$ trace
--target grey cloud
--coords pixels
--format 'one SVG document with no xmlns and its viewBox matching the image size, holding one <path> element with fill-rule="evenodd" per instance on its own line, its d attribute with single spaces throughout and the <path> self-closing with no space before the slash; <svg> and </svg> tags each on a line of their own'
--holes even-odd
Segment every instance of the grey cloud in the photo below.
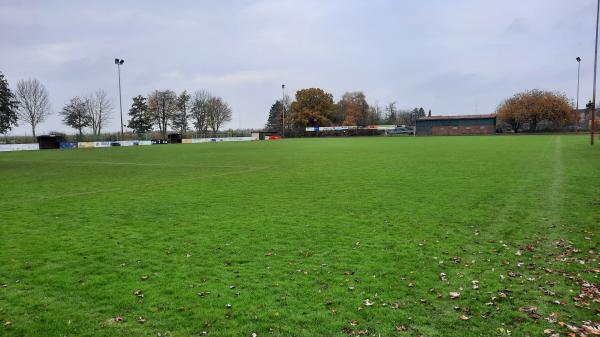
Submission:
<svg viewBox="0 0 600 337">
<path fill-rule="evenodd" d="M 0 3 L 0 38 L 0 68 L 13 86 L 20 78 L 36 77 L 47 85 L 55 111 L 71 97 L 104 88 L 116 103 L 118 98 L 114 57 L 124 58 L 123 75 L 124 111 L 129 107 L 131 97 L 159 88 L 192 91 L 206 89 L 225 98 L 233 106 L 234 118 L 230 126 L 262 127 L 271 103 L 280 96 L 280 85 L 285 82 L 290 94 L 303 87 L 318 86 L 333 93 L 338 98 L 346 91 L 363 90 L 371 102 L 382 104 L 396 100 L 401 107 L 424 106 L 440 113 L 472 113 L 476 106 L 479 112 L 492 112 L 501 100 L 517 91 L 535 87 L 563 91 L 574 97 L 575 56 L 582 56 L 582 100 L 589 95 L 591 88 L 594 27 L 594 7 L 588 0 L 510 0 L 499 2 L 472 0 L 391 1 L 331 0 L 247 0 L 219 1 L 215 0 L 158 2 L 105 0 L 101 2 L 78 1 L 6 0 Z M 41 127 L 45 130 L 67 130 L 55 116 Z M 29 132 L 26 127 L 19 127 L 15 133 Z M 116 131 L 117 123 L 114 118 L 110 128 Z"/>
</svg>

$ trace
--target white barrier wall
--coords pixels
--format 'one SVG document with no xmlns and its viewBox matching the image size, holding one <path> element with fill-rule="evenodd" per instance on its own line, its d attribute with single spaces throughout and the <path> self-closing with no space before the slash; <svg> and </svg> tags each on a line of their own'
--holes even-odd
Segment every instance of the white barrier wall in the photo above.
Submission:
<svg viewBox="0 0 600 337">
<path fill-rule="evenodd" d="M 117 141 L 118 144 L 123 147 L 127 147 L 137 145 L 137 141 Z"/>
<path fill-rule="evenodd" d="M 39 144 L 35 143 L 36 144 L 0 144 L 0 152 L 13 151 L 24 151 L 39 150 Z"/>
<path fill-rule="evenodd" d="M 256 137 L 224 137 L 222 138 L 201 138 L 185 139 L 181 142 L 186 143 L 194 143 L 192 144 L 200 143 L 221 142 L 229 142 L 250 141 L 254 141 L 259 139 Z"/>
<path fill-rule="evenodd" d="M 39 144 L 34 143 L 32 144 L 0 144 L 0 152 L 17 151 L 24 151 L 39 150 Z M 111 147 L 111 142 L 103 141 L 101 142 L 82 142 L 74 143 L 78 145 L 72 148 L 100 148 Z M 132 141 L 117 141 L 121 146 L 152 145 L 152 142 L 149 140 L 145 140 L 139 141 L 136 140 Z"/>
<path fill-rule="evenodd" d="M 108 142 L 79 142 L 78 144 L 78 148 L 93 148 L 110 147 L 112 143 Z"/>
<path fill-rule="evenodd" d="M 111 142 L 104 141 L 102 142 L 79 142 L 78 144 L 78 148 L 100 148 L 111 147 Z M 126 147 L 140 145 L 152 145 L 152 142 L 148 140 L 140 141 L 134 140 L 132 141 L 118 141 L 114 142 L 117 143 L 121 146 Z"/>
<path fill-rule="evenodd" d="M 99 142 L 95 142 L 94 144 L 94 147 L 99 148 L 105 147 L 109 147 L 111 146 L 111 142 L 107 141 L 103 141 Z"/>
<path fill-rule="evenodd" d="M 311 132 L 334 131 L 357 130 L 392 130 L 396 129 L 397 125 L 369 125 L 367 126 L 347 126 L 325 127 L 306 127 L 304 131 Z"/>
</svg>

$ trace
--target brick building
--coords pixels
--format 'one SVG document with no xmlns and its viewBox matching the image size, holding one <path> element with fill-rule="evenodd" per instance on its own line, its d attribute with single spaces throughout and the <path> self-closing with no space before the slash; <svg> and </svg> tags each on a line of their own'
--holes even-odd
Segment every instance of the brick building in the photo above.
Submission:
<svg viewBox="0 0 600 337">
<path fill-rule="evenodd" d="M 467 135 L 494 134 L 496 131 L 496 114 L 490 114 L 488 115 L 474 115 L 452 116 L 433 116 L 420 118 L 416 122 L 416 135 Z"/>
</svg>

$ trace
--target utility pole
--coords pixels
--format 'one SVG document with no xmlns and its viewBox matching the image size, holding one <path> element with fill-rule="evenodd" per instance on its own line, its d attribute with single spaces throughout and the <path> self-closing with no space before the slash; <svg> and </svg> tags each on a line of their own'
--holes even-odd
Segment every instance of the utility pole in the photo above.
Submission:
<svg viewBox="0 0 600 337">
<path fill-rule="evenodd" d="M 118 76 L 119 96 L 120 117 L 121 129 L 121 140 L 124 140 L 123 122 L 122 103 L 121 87 L 120 70 L 120 66 L 123 65 L 124 61 L 123 59 L 114 58 L 116 59 L 114 61 L 118 68 Z"/>
<path fill-rule="evenodd" d="M 593 94 L 592 98 L 591 119 L 591 145 L 594 145 L 595 129 L 595 122 L 596 100 L 596 89 L 597 75 L 598 41 L 598 27 L 600 16 L 600 0 L 598 0 L 597 6 L 596 29 L 595 51 L 594 68 L 594 73 Z"/>
<path fill-rule="evenodd" d="M 286 137 L 285 136 L 285 84 L 282 84 L 282 99 L 281 103 L 282 109 L 282 138 Z"/>
<path fill-rule="evenodd" d="M 578 66 L 577 85 L 577 89 L 576 110 L 579 110 L 579 104 L 580 80 L 580 70 L 581 60 L 583 60 L 579 57 L 577 57 L 576 60 L 578 62 Z"/>
</svg>

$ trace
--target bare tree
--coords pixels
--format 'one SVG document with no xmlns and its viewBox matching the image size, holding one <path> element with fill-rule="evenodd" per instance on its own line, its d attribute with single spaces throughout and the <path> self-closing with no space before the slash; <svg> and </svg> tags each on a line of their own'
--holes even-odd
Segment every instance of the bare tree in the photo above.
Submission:
<svg viewBox="0 0 600 337">
<path fill-rule="evenodd" d="M 177 96 L 172 90 L 166 90 L 156 90 L 151 94 L 149 95 L 148 102 L 148 110 L 158 127 L 162 137 L 166 139 L 168 124 L 177 108 L 176 104 Z"/>
<path fill-rule="evenodd" d="M 171 123 L 173 128 L 178 131 L 182 133 L 187 133 L 190 108 L 190 103 L 191 95 L 185 90 L 177 97 L 176 106 L 176 110 L 173 114 Z"/>
<path fill-rule="evenodd" d="M 192 117 L 194 126 L 197 132 L 202 134 L 206 134 L 208 127 L 209 101 L 212 97 L 208 91 L 202 90 L 194 92 L 194 96 L 192 101 L 191 112 Z"/>
<path fill-rule="evenodd" d="M 87 112 L 90 118 L 91 122 L 92 131 L 94 135 L 99 136 L 101 133 L 102 128 L 106 125 L 110 118 L 110 114 L 112 113 L 113 105 L 108 96 L 104 90 L 99 90 L 94 93 L 89 95 L 86 99 L 86 106 Z"/>
<path fill-rule="evenodd" d="M 19 105 L 18 108 L 18 115 L 20 120 L 30 125 L 32 129 L 32 133 L 34 138 L 36 137 L 36 128 L 38 124 L 42 122 L 51 114 L 48 93 L 44 85 L 36 79 L 30 79 L 26 80 L 20 80 L 17 84 L 15 95 Z"/>
<path fill-rule="evenodd" d="M 211 97 L 208 102 L 208 116 L 207 121 L 214 134 L 216 134 L 222 125 L 226 122 L 231 121 L 232 111 L 228 104 L 220 97 Z"/>
</svg>

